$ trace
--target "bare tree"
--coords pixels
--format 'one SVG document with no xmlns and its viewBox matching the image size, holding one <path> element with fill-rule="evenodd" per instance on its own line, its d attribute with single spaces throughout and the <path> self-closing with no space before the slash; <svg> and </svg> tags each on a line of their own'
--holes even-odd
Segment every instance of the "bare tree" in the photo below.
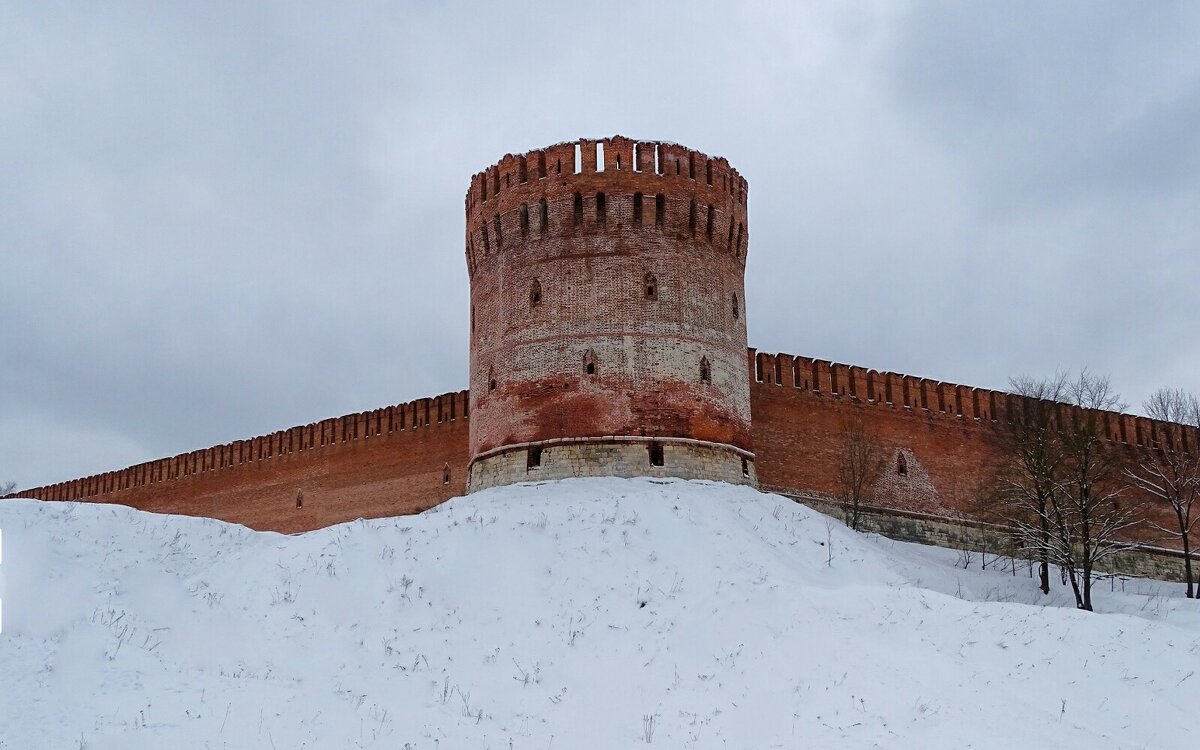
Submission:
<svg viewBox="0 0 1200 750">
<path fill-rule="evenodd" d="M 1063 455 L 1061 480 L 1050 498 L 1050 517 L 1054 534 L 1051 556 L 1065 571 L 1073 589 L 1078 609 L 1093 611 L 1091 587 L 1094 570 L 1103 560 L 1132 546 L 1124 539 L 1127 531 L 1141 521 L 1141 507 L 1127 498 L 1126 462 L 1123 450 L 1107 437 L 1105 412 L 1122 410 L 1126 407 L 1112 389 L 1109 379 L 1083 370 L 1077 377 L 1067 381 L 1066 402 L 1071 407 L 1055 421 Z"/>
<path fill-rule="evenodd" d="M 1007 520 L 1016 527 L 1023 546 L 1035 552 L 1039 568 L 1039 587 L 1045 595 L 1050 591 L 1049 567 L 1052 547 L 1050 506 L 1060 480 L 1063 451 L 1055 429 L 1055 417 L 1066 390 L 1066 375 L 1061 373 L 1049 378 L 1016 377 L 1010 380 L 1013 393 L 1021 397 L 1019 409 L 1009 415 L 1004 429 L 999 434 L 1001 452 L 1006 459 L 998 471 L 998 501 Z"/>
<path fill-rule="evenodd" d="M 1024 397 L 1015 413 L 1008 415 L 1008 429 L 1001 439 L 1008 462 L 1001 472 L 1000 493 L 1010 521 L 1016 529 L 1023 545 L 1037 556 L 1041 591 L 1049 593 L 1049 565 L 1058 565 L 1072 587 L 1078 609 L 1093 610 L 1091 592 L 1095 569 L 1104 559 L 1130 547 L 1124 534 L 1141 519 L 1141 508 L 1126 497 L 1128 486 L 1124 451 L 1108 438 L 1106 412 L 1124 409 L 1107 378 L 1082 370 L 1075 378 L 1060 374 L 1044 380 L 1021 378 L 1012 380 L 1014 392 Z"/>
<path fill-rule="evenodd" d="M 1193 442 L 1189 451 L 1187 444 L 1168 435 L 1167 441 L 1142 453 L 1134 464 L 1126 470 L 1130 482 L 1154 501 L 1167 506 L 1174 517 L 1174 525 L 1164 525 L 1155 520 L 1154 514 L 1148 514 L 1147 522 L 1151 527 L 1179 539 L 1183 550 L 1187 598 L 1196 597 L 1191 559 L 1191 536 L 1200 516 L 1200 447 Z M 1195 440 L 1200 438 L 1200 401 L 1193 395 L 1178 389 L 1163 388 L 1153 393 L 1143 404 L 1147 416 L 1160 421 L 1179 424 L 1192 431 Z"/>
<path fill-rule="evenodd" d="M 12 481 L 8 481 L 6 482 L 0 482 L 0 497 L 4 497 L 15 491 L 16 483 Z"/>
<path fill-rule="evenodd" d="M 867 432 L 861 419 L 847 419 L 843 425 L 843 443 L 839 463 L 838 473 L 844 501 L 846 505 L 847 523 L 853 529 L 857 530 L 860 522 L 861 508 L 878 479 L 883 469 L 883 452 L 881 447 Z"/>
</svg>

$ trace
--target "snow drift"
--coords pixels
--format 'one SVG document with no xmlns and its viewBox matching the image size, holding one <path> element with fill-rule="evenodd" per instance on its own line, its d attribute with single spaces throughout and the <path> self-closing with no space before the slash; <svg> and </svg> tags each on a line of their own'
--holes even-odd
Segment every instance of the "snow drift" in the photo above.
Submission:
<svg viewBox="0 0 1200 750">
<path fill-rule="evenodd" d="M 451 501 L 419 516 L 351 523 L 295 536 L 255 532 L 219 521 L 148 514 L 117 506 L 13 501 L 0 502 L 4 627 L 0 645 L 0 748 L 369 748 L 526 750 L 648 747 L 695 748 L 1175 748 L 1193 743 L 1200 664 L 1200 605 L 1181 598 L 1178 586 L 1146 583 L 1097 594 L 1102 614 L 1077 613 L 1060 591 L 1044 606 L 1026 575 L 956 568 L 955 553 L 859 535 L 801 505 L 753 490 L 703 482 L 595 479 L 498 488 Z"/>
</svg>

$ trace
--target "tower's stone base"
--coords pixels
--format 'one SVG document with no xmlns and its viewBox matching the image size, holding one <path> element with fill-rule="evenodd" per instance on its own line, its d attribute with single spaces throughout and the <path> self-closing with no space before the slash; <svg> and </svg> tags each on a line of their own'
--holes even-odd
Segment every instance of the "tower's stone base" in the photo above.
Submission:
<svg viewBox="0 0 1200 750">
<path fill-rule="evenodd" d="M 617 437 L 554 440 L 503 447 L 482 455 L 469 467 L 468 492 L 521 482 L 600 476 L 632 477 L 639 476 L 702 479 L 757 486 L 757 477 L 753 454 L 728 445 L 679 438 Z"/>
</svg>

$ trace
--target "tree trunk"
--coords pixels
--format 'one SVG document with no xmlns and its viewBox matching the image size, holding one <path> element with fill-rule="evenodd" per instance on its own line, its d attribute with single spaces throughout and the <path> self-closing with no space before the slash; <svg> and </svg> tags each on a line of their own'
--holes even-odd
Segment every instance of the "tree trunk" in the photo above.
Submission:
<svg viewBox="0 0 1200 750">
<path fill-rule="evenodd" d="M 1084 605 L 1083 597 L 1076 572 L 1073 568 L 1066 570 L 1075 598 L 1077 609 L 1088 609 Z"/>
<path fill-rule="evenodd" d="M 1083 569 L 1083 596 L 1081 609 L 1088 611 L 1094 611 L 1091 598 L 1092 578 L 1092 564 L 1085 559 Z"/>
<path fill-rule="evenodd" d="M 1189 535 L 1185 532 L 1182 536 L 1184 559 L 1184 563 L 1186 586 L 1186 592 L 1187 598 L 1195 598 L 1193 582 L 1193 573 L 1191 557 L 1191 550 L 1190 546 Z"/>
<path fill-rule="evenodd" d="M 1047 596 L 1050 592 L 1048 549 L 1050 535 L 1049 525 L 1045 510 L 1045 504 L 1043 500 L 1040 516 L 1041 532 L 1039 564 L 1039 569 L 1040 587 L 1043 594 Z"/>
</svg>

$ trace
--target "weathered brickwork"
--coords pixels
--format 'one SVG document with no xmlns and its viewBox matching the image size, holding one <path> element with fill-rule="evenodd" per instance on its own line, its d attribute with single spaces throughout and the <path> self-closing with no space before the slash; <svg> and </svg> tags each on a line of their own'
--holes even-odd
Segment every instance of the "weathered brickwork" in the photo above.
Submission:
<svg viewBox="0 0 1200 750">
<path fill-rule="evenodd" d="M 770 355 L 749 350 L 749 366 L 758 476 L 762 488 L 787 494 L 833 498 L 841 493 L 838 476 L 845 427 L 849 421 L 861 421 L 867 433 L 881 445 L 886 458 L 882 477 L 874 489 L 872 504 L 898 512 L 916 512 L 965 518 L 978 517 L 982 500 L 1001 458 L 996 437 L 1010 413 L 1020 408 L 1020 397 L 1002 392 L 973 388 L 787 354 Z M 1110 439 L 1131 455 L 1167 444 L 1193 451 L 1200 445 L 1200 434 L 1193 428 L 1110 411 L 1100 415 Z M 1143 523 L 1130 533 L 1130 538 L 1146 544 L 1176 546 L 1177 541 Z M 1158 523 L 1170 528 L 1172 523 L 1161 504 L 1148 506 L 1147 513 L 1158 513 Z M 1071 407 L 1063 406 L 1063 419 L 1071 418 Z"/>
<path fill-rule="evenodd" d="M 743 282 L 748 236 L 746 228 L 747 184 L 726 162 L 671 144 L 614 139 L 561 144 L 504 160 L 474 177 L 466 199 L 466 253 L 471 283 L 471 449 L 473 461 L 509 462 L 507 455 L 491 454 L 496 448 L 553 439 L 622 436 L 696 439 L 752 451 L 749 393 L 745 369 L 746 331 Z M 511 475 L 504 467 L 472 471 L 471 489 L 480 489 Z M 622 463 L 622 471 L 652 473 L 647 461 Z M 729 461 L 740 467 L 741 457 L 731 451 Z"/>
<path fill-rule="evenodd" d="M 471 486 L 496 486 L 521 482 L 600 476 L 632 477 L 637 476 L 668 477 L 722 481 L 734 484 L 756 484 L 755 469 L 751 453 L 740 454 L 724 446 L 687 440 L 613 439 L 609 440 L 587 439 L 571 439 L 500 449 L 486 460 L 476 461 L 471 468 Z M 652 463 L 651 452 L 656 445 L 662 449 L 661 466 Z M 537 451 L 536 462 L 530 459 L 530 450 Z"/>
<path fill-rule="evenodd" d="M 15 497 L 118 503 L 148 511 L 217 518 L 258 529 L 290 533 L 319 528 L 350 520 L 416 513 L 465 492 L 468 433 L 467 393 L 463 391 L 332 419 L 141 464 L 121 470 L 14 493 Z"/>
<path fill-rule="evenodd" d="M 466 391 L 286 430 L 78 480 L 13 493 L 18 497 L 120 503 L 152 511 L 215 517 L 263 529 L 293 532 L 366 517 L 413 513 L 464 492 L 469 453 Z M 841 431 L 847 419 L 858 417 L 887 451 L 888 463 L 865 528 L 894 538 L 1005 554 L 1006 536 L 973 517 L 973 499 L 997 457 L 992 439 L 1011 397 L 1007 394 L 970 389 L 949 409 L 921 407 L 917 389 L 959 393 L 959 388 L 907 376 L 884 374 L 871 378 L 909 379 L 909 403 L 888 403 L 885 389 L 873 399 L 856 395 L 864 386 L 864 369 L 790 355 L 764 355 L 749 349 L 748 383 L 754 417 L 755 460 L 747 468 L 763 489 L 799 497 L 823 511 L 836 506 Z M 689 476 L 696 463 L 664 442 L 663 466 L 624 472 L 620 466 L 649 463 L 645 442 L 620 447 L 575 445 L 567 449 L 546 441 L 540 471 L 528 471 L 528 446 L 518 445 L 490 470 L 505 475 L 485 481 L 496 484 L 595 474 Z M 1177 580 L 1181 562 L 1172 540 L 1143 532 L 1140 540 L 1151 547 L 1115 559 L 1114 570 Z M 1196 433 L 1129 415 L 1113 415 L 1109 422 L 1126 422 L 1111 435 L 1133 452 L 1169 439 L 1195 449 Z M 700 462 L 696 476 L 743 482 L 739 460 L 711 457 L 708 466 Z M 999 408 L 959 416 L 957 403 L 974 404 L 976 400 Z M 904 456 L 906 475 L 900 475 L 895 460 Z M 303 492 L 303 508 L 296 508 L 296 492 Z"/>
<path fill-rule="evenodd" d="M 473 178 L 466 196 L 466 259 L 471 288 L 470 390 L 337 418 L 60 484 L 20 491 L 13 496 L 122 503 L 146 510 L 215 517 L 262 529 L 293 532 L 365 517 L 414 513 L 472 489 L 524 481 L 599 475 L 703 478 L 762 486 L 816 503 L 836 503 L 844 427 L 858 419 L 884 450 L 885 469 L 872 491 L 868 527 L 901 539 L 1000 551 L 1006 537 L 979 518 L 979 500 L 999 460 L 996 435 L 1021 400 L 1014 395 L 786 354 L 768 355 L 747 348 L 743 280 L 748 246 L 747 183 L 727 162 L 678 145 L 615 138 L 557 145 L 504 159 Z M 1200 450 L 1197 430 L 1126 414 L 1102 413 L 1108 436 L 1132 454 L 1165 445 Z M 1173 540 L 1143 528 L 1134 537 L 1148 548 L 1115 561 L 1122 571 L 1172 577 L 1180 566 Z"/>
</svg>

